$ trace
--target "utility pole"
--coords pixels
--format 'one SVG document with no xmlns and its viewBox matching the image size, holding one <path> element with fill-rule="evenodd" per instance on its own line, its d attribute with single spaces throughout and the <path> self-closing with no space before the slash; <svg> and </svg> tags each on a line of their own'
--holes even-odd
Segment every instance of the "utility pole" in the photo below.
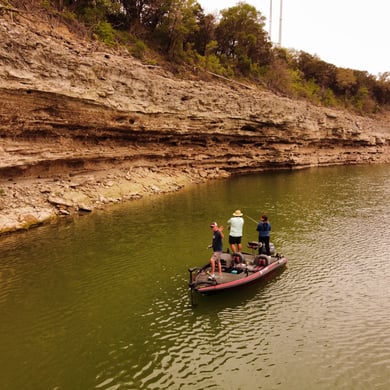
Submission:
<svg viewBox="0 0 390 390">
<path fill-rule="evenodd" d="M 272 43 L 271 35 L 272 37 L 272 0 L 270 0 L 270 4 L 269 19 L 269 38 Z"/>
<path fill-rule="evenodd" d="M 282 14 L 283 0 L 280 0 L 280 12 L 279 29 L 279 45 L 281 48 L 282 40 Z"/>
</svg>

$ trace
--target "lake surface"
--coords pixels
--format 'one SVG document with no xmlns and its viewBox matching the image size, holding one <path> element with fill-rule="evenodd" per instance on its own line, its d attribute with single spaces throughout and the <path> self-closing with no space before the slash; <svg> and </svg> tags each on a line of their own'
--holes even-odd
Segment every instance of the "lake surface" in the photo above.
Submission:
<svg viewBox="0 0 390 390">
<path fill-rule="evenodd" d="M 131 203 L 69 221 L 64 221 L 0 239 L 0 389 L 14 390 L 161 389 L 268 389 L 296 390 L 309 389 L 388 390 L 390 384 L 390 166 L 365 166 L 361 167 L 338 167 L 271 173 L 235 178 L 192 187 L 181 192 Z M 257 284 L 221 295 L 197 298 L 195 307 L 191 307 L 188 291 L 188 268 L 206 263 L 211 253 L 206 247 L 211 241 L 210 221 L 215 220 L 224 226 L 235 209 L 242 209 L 245 218 L 244 244 L 257 239 L 255 220 L 266 212 L 272 225 L 271 241 L 289 260 L 287 267 Z"/>
</svg>

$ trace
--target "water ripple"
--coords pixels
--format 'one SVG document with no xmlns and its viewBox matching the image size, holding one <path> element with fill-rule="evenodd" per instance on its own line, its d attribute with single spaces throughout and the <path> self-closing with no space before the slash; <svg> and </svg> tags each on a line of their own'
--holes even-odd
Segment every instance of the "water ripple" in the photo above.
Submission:
<svg viewBox="0 0 390 390">
<path fill-rule="evenodd" d="M 278 389 L 283 390 L 304 389 L 370 389 L 387 390 L 390 386 L 388 375 L 390 367 L 390 300 L 389 277 L 390 209 L 385 200 L 390 193 L 387 170 L 377 169 L 371 178 L 363 167 L 352 170 L 340 168 L 335 178 L 333 169 L 247 178 L 240 189 L 240 182 L 217 183 L 190 193 L 130 206 L 112 213 L 78 220 L 75 225 L 61 224 L 51 229 L 33 232 L 31 236 L 22 235 L 23 239 L 2 241 L 0 266 L 0 330 L 2 375 L 0 386 L 11 390 L 28 387 L 32 390 L 44 388 L 117 389 Z M 185 270 L 210 254 L 199 249 L 209 242 L 209 231 L 203 227 L 210 214 L 224 215 L 239 194 L 241 207 L 261 213 L 259 203 L 273 212 L 273 234 L 278 250 L 287 255 L 289 260 L 286 268 L 245 289 L 214 296 L 196 298 L 197 307 L 190 307 Z M 172 250 L 172 241 L 181 246 L 177 253 Z M 248 192 L 248 182 L 253 191 Z"/>
</svg>

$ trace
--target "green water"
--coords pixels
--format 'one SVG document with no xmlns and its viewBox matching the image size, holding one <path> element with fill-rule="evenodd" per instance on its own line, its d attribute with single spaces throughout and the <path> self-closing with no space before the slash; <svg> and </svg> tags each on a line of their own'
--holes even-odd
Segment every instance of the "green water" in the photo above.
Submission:
<svg viewBox="0 0 390 390">
<path fill-rule="evenodd" d="M 390 389 L 390 173 L 389 166 L 339 167 L 272 173 L 236 178 L 193 187 L 178 193 L 134 202 L 79 218 L 0 238 L 0 389 L 70 389 L 289 389 Z M 207 247 L 211 239 L 210 222 L 214 220 L 224 225 L 236 208 L 245 212 L 244 243 L 257 239 L 256 224 L 249 218 L 258 219 L 262 213 L 267 213 L 272 224 L 271 242 L 289 259 L 287 267 L 269 278 L 245 289 L 218 296 L 197 298 L 197 307 L 191 307 L 187 287 L 189 267 L 204 264 L 211 254 Z"/>
</svg>

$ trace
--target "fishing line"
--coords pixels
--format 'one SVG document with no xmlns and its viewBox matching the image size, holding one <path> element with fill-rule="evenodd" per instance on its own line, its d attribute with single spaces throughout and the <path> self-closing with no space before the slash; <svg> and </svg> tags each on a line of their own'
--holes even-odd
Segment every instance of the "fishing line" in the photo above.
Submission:
<svg viewBox="0 0 390 390">
<path fill-rule="evenodd" d="M 258 221 L 257 221 L 246 214 L 245 216 L 257 224 L 258 224 Z"/>
</svg>

